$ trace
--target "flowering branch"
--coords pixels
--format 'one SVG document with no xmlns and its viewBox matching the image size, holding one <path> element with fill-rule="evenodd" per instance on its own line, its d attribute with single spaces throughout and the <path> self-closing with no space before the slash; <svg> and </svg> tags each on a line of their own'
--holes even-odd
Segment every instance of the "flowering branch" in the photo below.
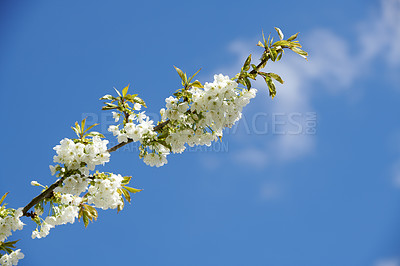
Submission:
<svg viewBox="0 0 400 266">
<path fill-rule="evenodd" d="M 32 180 L 31 185 L 43 187 L 42 192 L 28 203 L 25 207 L 17 209 L 6 208 L 3 203 L 7 193 L 0 199 L 0 248 L 5 254 L 0 254 L 0 265 L 14 266 L 25 256 L 18 250 L 13 250 L 17 241 L 4 242 L 15 230 L 22 230 L 24 224 L 19 220 L 23 216 L 30 217 L 38 226 L 32 233 L 32 239 L 46 237 L 51 229 L 59 225 L 75 222 L 75 218 L 82 219 L 85 227 L 98 218 L 97 209 L 117 209 L 118 212 L 122 210 L 126 201 L 131 203 L 131 193 L 136 193 L 142 190 L 128 186 L 131 180 L 131 176 L 122 176 L 118 174 L 94 171 L 97 165 L 103 165 L 110 160 L 110 153 L 132 142 L 140 142 L 139 155 L 147 165 L 160 167 L 167 163 L 167 156 L 173 153 L 182 153 L 187 146 L 204 145 L 210 146 L 212 142 L 222 138 L 224 128 L 231 127 L 241 118 L 243 109 L 256 95 L 257 90 L 252 87 L 251 81 L 260 76 L 266 81 L 272 99 L 277 94 L 273 80 L 284 83 L 279 75 L 262 71 L 268 61 L 279 61 L 287 48 L 306 58 L 307 53 L 300 49 L 296 34 L 285 40 L 281 30 L 275 27 L 280 40 L 274 43 L 271 37 L 266 40 L 263 33 L 263 42 L 259 41 L 258 46 L 265 48 L 257 65 L 251 64 L 251 55 L 248 56 L 240 72 L 231 79 L 221 74 L 215 75 L 213 82 L 203 84 L 194 78 L 200 70 L 190 77 L 180 69 L 175 67 L 181 79 L 182 87 L 165 100 L 167 107 L 160 110 L 161 120 L 156 124 L 140 109 L 147 104 L 136 94 L 128 94 L 129 85 L 120 92 L 116 89 L 117 96 L 105 95 L 100 99 L 105 101 L 102 110 L 112 110 L 116 125 L 112 125 L 108 129 L 117 139 L 119 144 L 107 149 L 108 142 L 100 132 L 89 131 L 97 124 L 86 127 L 86 118 L 72 128 L 78 137 L 74 139 L 63 138 L 54 148 L 57 154 L 53 159 L 55 165 L 49 166 L 52 174 L 60 178 L 49 187 Z M 47 216 L 43 215 L 46 209 L 49 213 Z"/>
</svg>

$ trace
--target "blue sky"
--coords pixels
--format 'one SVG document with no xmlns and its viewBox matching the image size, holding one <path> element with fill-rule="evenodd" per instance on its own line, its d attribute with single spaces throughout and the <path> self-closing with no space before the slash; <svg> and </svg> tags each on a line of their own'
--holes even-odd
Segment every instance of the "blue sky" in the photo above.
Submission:
<svg viewBox="0 0 400 266">
<path fill-rule="evenodd" d="M 163 100 L 180 86 L 173 64 L 192 74 L 202 67 L 198 77 L 202 82 L 210 81 L 215 73 L 234 75 L 250 51 L 256 59 L 260 51 L 255 46 L 263 30 L 274 34 L 273 26 L 278 26 L 288 36 L 300 31 L 300 40 L 310 55 L 308 62 L 288 52 L 281 62 L 267 67 L 282 76 L 286 84 L 278 86 L 278 95 L 273 101 L 268 97 L 265 84 L 257 82 L 258 95 L 244 112 L 244 119 L 224 135 L 223 142 L 210 150 L 190 151 L 168 157 L 169 163 L 161 168 L 150 168 L 140 160 L 134 146 L 112 154 L 111 161 L 101 169 L 133 176 L 133 186 L 144 189 L 123 212 L 100 211 L 98 221 L 85 229 L 82 222 L 55 228 L 46 239 L 32 240 L 30 235 L 35 226 L 27 218 L 25 230 L 14 234 L 26 256 L 19 265 L 195 265 L 270 265 L 283 266 L 352 265 L 400 266 L 400 125 L 399 121 L 400 87 L 400 2 L 393 0 L 369 1 L 313 1 L 253 1 L 249 4 L 229 1 L 169 2 L 103 1 L 3 1 L 0 5 L 0 66 L 1 118 L 3 122 L 0 177 L 0 193 L 11 192 L 7 199 L 10 207 L 22 207 L 41 191 L 29 185 L 32 179 L 48 185 L 54 181 L 48 168 L 54 154 L 53 148 L 64 137 L 74 138 L 70 125 L 86 116 L 94 122 L 103 122 L 97 129 L 107 134 L 106 127 L 113 122 L 110 114 L 101 111 L 100 97 L 128 84 L 148 103 L 147 113 L 155 115 L 165 104 Z"/>
</svg>

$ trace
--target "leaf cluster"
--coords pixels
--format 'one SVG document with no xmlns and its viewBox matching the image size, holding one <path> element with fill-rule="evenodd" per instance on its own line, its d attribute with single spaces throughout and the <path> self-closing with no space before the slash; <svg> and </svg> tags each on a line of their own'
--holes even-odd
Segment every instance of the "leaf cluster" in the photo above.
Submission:
<svg viewBox="0 0 400 266">
<path fill-rule="evenodd" d="M 200 72 L 201 68 L 193 75 L 191 77 L 187 78 L 187 74 L 185 73 L 180 69 L 174 66 L 174 67 L 181 79 L 181 83 L 183 87 L 184 88 L 179 89 L 173 94 L 178 100 L 183 99 L 183 101 L 190 102 L 191 98 L 191 94 L 189 91 L 190 88 L 195 87 L 199 88 L 203 88 L 203 86 L 200 81 L 196 80 L 192 82 L 193 78 Z"/>
<path fill-rule="evenodd" d="M 90 132 L 88 131 L 97 125 L 99 124 L 95 123 L 95 124 L 88 126 L 90 127 L 85 128 L 86 122 L 86 118 L 82 120 L 80 124 L 77 122 L 75 122 L 75 126 L 73 127 L 71 127 L 74 131 L 78 137 L 79 138 L 75 140 L 76 142 L 78 141 L 85 144 L 89 144 L 91 141 L 91 140 L 87 138 L 92 137 L 93 137 L 97 136 L 101 138 L 104 138 L 104 135 L 98 132 L 92 131 Z"/>
<path fill-rule="evenodd" d="M 130 193 L 136 193 L 142 191 L 142 189 L 138 189 L 127 186 L 129 183 L 132 177 L 130 176 L 126 176 L 122 179 L 124 180 L 121 182 L 122 187 L 116 191 L 121 195 L 123 204 L 118 206 L 117 212 L 121 211 L 124 207 L 125 203 L 124 204 L 124 199 L 130 203 L 131 203 L 131 197 Z"/>
<path fill-rule="evenodd" d="M 258 42 L 257 46 L 264 48 L 264 50 L 260 59 L 261 62 L 257 65 L 251 63 L 251 54 L 247 57 L 241 70 L 233 79 L 237 81 L 238 83 L 243 85 L 249 90 L 251 87 L 251 80 L 256 80 L 257 76 L 261 76 L 265 81 L 269 89 L 269 94 L 273 100 L 276 95 L 276 87 L 274 83 L 274 80 L 282 84 L 284 82 L 280 76 L 274 73 L 269 73 L 261 71 L 266 65 L 269 60 L 273 62 L 281 60 L 284 53 L 284 49 L 289 49 L 298 54 L 307 60 L 308 53 L 300 49 L 302 47 L 298 41 L 295 41 L 299 33 L 294 34 L 286 40 L 284 40 L 284 36 L 281 30 L 275 27 L 279 37 L 279 41 L 274 42 L 270 35 L 266 40 L 263 32 L 262 35 L 263 41 Z"/>
<path fill-rule="evenodd" d="M 2 250 L 9 254 L 13 252 L 13 250 L 11 250 L 16 248 L 15 245 L 19 240 L 15 240 L 15 241 L 4 242 L 0 242 L 0 250 Z M 2 256 L 0 253 L 0 257 Z"/>
<path fill-rule="evenodd" d="M 115 87 L 114 89 L 116 92 L 118 96 L 116 97 L 113 96 L 108 94 L 100 98 L 100 100 L 106 100 L 105 104 L 102 108 L 102 110 L 115 110 L 123 114 L 124 118 L 124 124 L 128 122 L 128 119 L 129 115 L 133 114 L 134 110 L 133 105 L 135 104 L 139 104 L 144 107 L 147 108 L 145 101 L 139 97 L 138 98 L 138 94 L 128 94 L 129 85 L 128 84 L 120 93 Z"/>
</svg>

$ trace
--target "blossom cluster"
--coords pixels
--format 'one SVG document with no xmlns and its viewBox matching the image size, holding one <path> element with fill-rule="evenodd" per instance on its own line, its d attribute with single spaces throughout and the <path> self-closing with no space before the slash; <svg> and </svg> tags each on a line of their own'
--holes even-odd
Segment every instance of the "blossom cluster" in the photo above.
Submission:
<svg viewBox="0 0 400 266">
<path fill-rule="evenodd" d="M 203 88 L 197 86 L 193 86 L 189 88 L 184 97 L 178 97 L 171 96 L 166 99 L 166 107 L 160 110 L 162 117 L 162 122 L 168 121 L 168 127 L 161 133 L 154 131 L 153 121 L 148 118 L 143 112 L 138 114 L 134 113 L 130 115 L 123 128 L 119 130 L 119 125 L 109 127 L 109 131 L 113 133 L 118 139 L 118 143 L 125 142 L 129 139 L 141 142 L 140 155 L 147 165 L 159 167 L 167 163 L 166 157 L 171 153 L 182 153 L 186 148 L 186 144 L 192 147 L 195 145 L 205 145 L 210 146 L 212 142 L 220 138 L 225 127 L 230 127 L 242 117 L 242 110 L 256 94 L 256 89 L 248 89 L 239 88 L 237 83 L 226 76 L 220 74 L 214 76 L 214 81 L 211 83 L 206 83 Z M 116 113 L 113 114 L 118 122 Z"/>
<path fill-rule="evenodd" d="M 1 207 L 0 208 L 0 242 L 3 242 L 7 237 L 11 235 L 13 231 L 20 230 L 24 229 L 23 228 L 24 224 L 20 219 L 22 215 L 22 208 L 16 209 L 18 210 L 11 209 L 7 209 L 3 206 Z"/>
<path fill-rule="evenodd" d="M 69 223 L 73 224 L 78 216 L 79 208 L 73 205 L 74 204 L 80 205 L 80 200 L 72 199 L 72 195 L 68 195 L 63 199 L 62 197 L 62 203 L 73 204 L 68 206 L 62 205 L 53 207 L 54 216 L 47 216 L 45 220 L 41 223 L 40 230 L 36 229 L 36 230 L 32 232 L 32 239 L 46 237 L 49 233 L 50 229 L 54 228 L 55 226 Z M 71 202 L 66 202 L 65 199 L 71 198 Z"/>
<path fill-rule="evenodd" d="M 19 248 L 9 254 L 5 254 L 0 257 L 0 265 L 4 266 L 8 266 L 17 265 L 19 260 L 24 258 L 24 255 Z"/>
<path fill-rule="evenodd" d="M 94 170 L 96 165 L 104 164 L 109 161 L 110 155 L 107 151 L 108 140 L 103 140 L 98 136 L 93 136 L 91 143 L 86 144 L 66 138 L 60 141 L 60 145 L 55 146 L 54 149 L 56 151 L 57 155 L 54 156 L 53 160 L 55 163 L 59 163 L 63 164 L 69 170 L 79 170 L 81 174 L 88 175 L 90 170 Z M 58 170 L 63 171 L 64 168 L 57 166 L 50 166 L 53 175 Z"/>
<path fill-rule="evenodd" d="M 123 205 L 122 197 L 118 191 L 122 187 L 121 182 L 123 181 L 123 177 L 120 175 L 111 174 L 107 175 L 103 174 L 101 175 L 97 175 L 98 178 L 94 179 L 91 183 L 92 183 L 89 188 L 87 198 L 89 204 L 93 204 L 95 207 L 100 208 L 104 210 L 109 209 L 114 209 L 119 206 Z"/>
<path fill-rule="evenodd" d="M 129 116 L 122 130 L 120 130 L 118 126 L 111 125 L 108 130 L 113 133 L 113 135 L 117 137 L 119 143 L 128 141 L 128 139 L 132 139 L 134 141 L 140 141 L 146 137 L 150 138 L 155 137 L 157 133 L 153 129 L 154 125 L 154 121 L 149 118 L 144 112 L 137 113 L 139 114 L 133 113 Z M 118 119 L 115 120 L 118 121 Z"/>
<path fill-rule="evenodd" d="M 54 191 L 54 192 L 58 192 L 66 194 L 70 194 L 78 196 L 79 195 L 87 190 L 89 183 L 89 178 L 82 176 L 78 174 L 73 174 L 75 175 L 68 176 L 63 182 L 62 186 L 57 187 Z"/>
<path fill-rule="evenodd" d="M 44 220 L 38 217 L 37 222 L 39 226 L 32 233 L 32 238 L 42 238 L 47 236 L 52 228 L 56 226 L 75 222 L 76 218 L 80 215 L 80 211 L 84 202 L 86 208 L 90 207 L 89 204 L 96 208 L 107 209 L 113 209 L 117 208 L 122 209 L 124 203 L 123 202 L 121 190 L 124 187 L 122 183 L 127 184 L 126 180 L 127 179 L 118 174 L 108 173 L 97 173 L 91 178 L 83 177 L 77 174 L 70 176 L 64 180 L 63 184 L 55 189 L 54 199 L 50 199 L 52 203 L 51 212 L 52 210 L 52 215 L 47 216 Z M 36 214 L 39 216 L 43 214 L 43 207 L 39 205 L 35 207 Z M 85 191 L 87 193 L 82 197 L 78 196 Z"/>
<path fill-rule="evenodd" d="M 238 84 L 227 76 L 220 74 L 214 76 L 214 82 L 210 83 L 205 83 L 204 88 L 192 87 L 189 91 L 192 98 L 189 102 L 182 102 L 172 96 L 166 99 L 166 109 L 162 109 L 163 120 L 169 119 L 174 126 L 166 140 L 167 144 L 169 144 L 173 153 L 181 153 L 186 149 L 185 144 L 190 146 L 199 145 L 205 145 L 210 146 L 212 141 L 216 140 L 223 135 L 222 131 L 226 127 L 230 127 L 241 118 L 243 106 L 244 108 L 256 94 L 256 89 L 247 90 L 238 88 Z"/>
</svg>

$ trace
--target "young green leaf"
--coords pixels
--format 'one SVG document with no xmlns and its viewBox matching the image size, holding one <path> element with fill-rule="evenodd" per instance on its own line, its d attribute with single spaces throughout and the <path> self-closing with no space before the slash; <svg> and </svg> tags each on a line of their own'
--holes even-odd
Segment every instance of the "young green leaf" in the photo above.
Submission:
<svg viewBox="0 0 400 266">
<path fill-rule="evenodd" d="M 260 40 L 257 45 L 258 46 L 265 48 L 264 47 L 264 46 L 261 42 Z"/>
<path fill-rule="evenodd" d="M 89 220 L 88 215 L 86 211 L 83 211 L 82 220 L 83 218 L 84 225 L 86 229 L 89 223 Z"/>
<path fill-rule="evenodd" d="M 276 51 L 274 54 L 274 51 L 273 53 L 274 49 L 272 49 L 268 46 L 267 48 L 269 52 L 269 56 L 273 62 L 274 60 L 275 62 L 276 56 Z"/>
<path fill-rule="evenodd" d="M 114 97 L 111 95 L 104 95 L 104 96 L 99 99 L 101 100 L 113 100 Z"/>
<path fill-rule="evenodd" d="M 193 78 L 200 72 L 201 68 L 196 72 L 196 73 L 189 78 L 188 83 L 190 83 Z"/>
<path fill-rule="evenodd" d="M 98 132 L 93 131 L 91 132 L 86 134 L 85 137 L 95 137 L 97 136 L 101 138 L 105 138 L 106 137 L 102 134 Z"/>
<path fill-rule="evenodd" d="M 114 87 L 114 89 L 121 98 L 121 95 L 119 91 Z"/>
<path fill-rule="evenodd" d="M 246 77 L 244 78 L 244 82 L 248 90 L 252 89 L 251 88 L 251 84 L 250 80 Z"/>
<path fill-rule="evenodd" d="M 189 84 L 189 86 L 200 88 L 203 88 L 203 86 L 200 82 L 200 81 L 197 80 L 195 81 L 194 82 Z"/>
<path fill-rule="evenodd" d="M 85 117 L 81 122 L 81 132 L 84 133 L 83 131 L 85 127 L 86 119 Z"/>
<path fill-rule="evenodd" d="M 143 191 L 141 190 L 143 189 L 138 189 L 130 187 L 124 186 L 122 187 L 132 193 L 135 193 Z"/>
<path fill-rule="evenodd" d="M 129 192 L 127 190 L 123 189 L 121 189 L 122 194 L 126 200 L 130 203 L 131 202 L 131 198 Z"/>
<path fill-rule="evenodd" d="M 130 184 L 129 183 L 132 178 L 131 176 L 126 176 L 124 177 L 123 178 L 123 179 L 121 183 L 124 185 Z"/>
<path fill-rule="evenodd" d="M 183 87 L 187 82 L 187 78 L 185 73 L 182 73 L 184 72 L 180 69 L 174 66 L 174 67 L 178 73 L 182 81 Z"/>
<path fill-rule="evenodd" d="M 302 57 L 307 60 L 308 53 L 296 47 L 291 47 L 290 49 L 301 56 Z"/>
<path fill-rule="evenodd" d="M 276 89 L 275 85 L 272 80 L 271 78 L 267 78 L 265 79 L 269 88 L 269 95 L 270 95 L 272 99 L 276 96 Z"/>
<path fill-rule="evenodd" d="M 282 85 L 284 82 L 280 76 L 274 73 L 268 73 L 269 75 L 270 76 L 274 79 L 281 83 Z"/>
<path fill-rule="evenodd" d="M 287 41 L 283 40 L 279 41 L 278 41 L 273 44 L 274 47 L 280 46 L 284 47 L 288 47 L 291 46 L 291 43 Z"/>
<path fill-rule="evenodd" d="M 287 41 L 291 41 L 297 38 L 297 37 L 299 33 L 297 33 L 293 35 L 287 39 Z"/>
<path fill-rule="evenodd" d="M 244 64 L 242 69 L 245 71 L 248 71 L 250 67 L 251 59 L 251 53 L 247 58 Z"/>
<path fill-rule="evenodd" d="M 282 32 L 279 28 L 275 27 L 275 29 L 277 32 L 279 36 L 280 40 L 283 40 L 284 36 Z"/>
<path fill-rule="evenodd" d="M 85 133 L 91 129 L 95 126 L 100 125 L 96 123 L 90 126 L 86 129 L 85 129 L 83 133 Z"/>
<path fill-rule="evenodd" d="M 10 192 L 7 192 L 1 197 L 0 202 L 0 206 L 1 206 L 4 200 L 8 194 Z"/>
<path fill-rule="evenodd" d="M 124 98 L 127 94 L 129 87 L 129 83 L 128 86 L 125 87 L 122 91 L 122 95 Z"/>
</svg>

